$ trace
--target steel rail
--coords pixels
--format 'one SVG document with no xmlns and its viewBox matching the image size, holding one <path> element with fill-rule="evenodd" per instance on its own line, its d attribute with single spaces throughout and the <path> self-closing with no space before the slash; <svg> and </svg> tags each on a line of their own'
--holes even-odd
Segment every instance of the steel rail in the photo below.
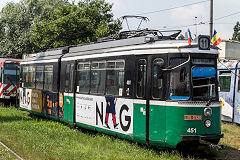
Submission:
<svg viewBox="0 0 240 160">
<path fill-rule="evenodd" d="M 0 144 L 9 151 L 20 160 L 25 160 L 22 158 L 17 154 L 13 151 L 0 141 Z"/>
</svg>

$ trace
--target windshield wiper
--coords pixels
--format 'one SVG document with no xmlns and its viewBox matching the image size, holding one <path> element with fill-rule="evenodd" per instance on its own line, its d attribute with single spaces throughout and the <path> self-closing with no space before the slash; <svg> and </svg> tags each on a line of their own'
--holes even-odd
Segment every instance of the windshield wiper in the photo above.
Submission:
<svg viewBox="0 0 240 160">
<path fill-rule="evenodd" d="M 213 99 L 213 97 L 211 97 L 207 103 L 206 106 L 209 106 L 211 103 Z"/>
</svg>

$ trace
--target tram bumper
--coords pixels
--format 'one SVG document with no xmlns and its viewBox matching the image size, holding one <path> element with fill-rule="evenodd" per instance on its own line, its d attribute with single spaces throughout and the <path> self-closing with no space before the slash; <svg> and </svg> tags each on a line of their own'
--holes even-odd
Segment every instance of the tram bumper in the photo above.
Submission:
<svg viewBox="0 0 240 160">
<path fill-rule="evenodd" d="M 211 140 L 223 138 L 224 134 L 216 134 L 218 135 L 214 134 L 212 135 L 181 135 L 181 139 L 184 141 L 193 141 L 198 140 L 196 141 L 202 140 L 206 141 Z"/>
</svg>

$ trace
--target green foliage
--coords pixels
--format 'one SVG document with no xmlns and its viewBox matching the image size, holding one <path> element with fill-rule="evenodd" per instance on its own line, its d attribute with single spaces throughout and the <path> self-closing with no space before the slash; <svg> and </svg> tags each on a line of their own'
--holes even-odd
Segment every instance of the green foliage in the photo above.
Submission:
<svg viewBox="0 0 240 160">
<path fill-rule="evenodd" d="M 240 24 L 238 21 L 234 27 L 234 31 L 233 35 L 232 40 L 235 40 L 240 41 Z"/>
<path fill-rule="evenodd" d="M 69 4 L 61 6 L 52 13 L 49 18 L 42 21 L 37 22 L 32 29 L 33 36 L 31 38 L 32 42 L 38 47 L 43 50 L 50 48 L 55 48 L 63 46 L 76 45 L 82 43 L 91 42 L 96 40 L 101 37 L 105 37 L 117 32 L 121 29 L 121 25 L 119 21 L 113 20 L 113 16 L 111 12 L 112 5 L 108 4 L 103 0 L 86 0 L 78 2 L 78 5 Z"/>
<path fill-rule="evenodd" d="M 113 16 L 111 12 L 112 5 L 105 2 L 105 0 L 82 0 L 76 6 L 74 3 L 70 4 L 68 0 L 22 0 L 18 3 L 9 3 L 1 10 L 0 25 L 0 55 L 6 55 L 14 57 L 21 58 L 22 54 L 27 54 L 35 52 L 43 51 L 50 48 L 54 48 L 62 46 L 75 45 L 81 43 L 94 41 L 98 38 L 108 36 L 119 31 L 121 25 L 119 21 L 113 20 Z"/>
<path fill-rule="evenodd" d="M 0 48 L 0 54 L 5 55 L 12 56 L 20 58 L 22 54 L 26 54 L 31 53 L 37 50 L 37 48 L 30 40 L 31 35 L 30 28 L 32 27 L 36 20 L 40 20 L 48 18 L 55 8 L 66 3 L 65 1 L 59 0 L 22 0 L 18 3 L 9 3 L 3 8 L 1 12 L 0 23 L 0 38 L 1 36 L 0 43 L 1 47 Z"/>
</svg>

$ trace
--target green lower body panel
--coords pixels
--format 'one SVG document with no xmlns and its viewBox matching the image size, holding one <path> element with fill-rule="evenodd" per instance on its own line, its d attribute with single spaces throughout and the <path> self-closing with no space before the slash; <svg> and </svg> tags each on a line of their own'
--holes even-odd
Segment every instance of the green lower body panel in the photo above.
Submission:
<svg viewBox="0 0 240 160">
<path fill-rule="evenodd" d="M 134 114 L 133 121 L 133 133 L 134 141 L 141 143 L 146 143 L 146 104 L 134 104 L 134 112 L 133 116 Z"/>
<path fill-rule="evenodd" d="M 73 124 L 74 122 L 73 123 L 74 119 L 73 121 L 74 112 L 73 97 L 74 96 L 64 95 L 64 100 L 62 108 L 63 108 L 63 113 L 61 118 L 60 119 L 60 120 L 65 122 L 66 123 Z"/>
<path fill-rule="evenodd" d="M 165 141 L 166 135 L 165 136 L 166 123 L 165 106 L 150 105 L 149 118 L 149 143 L 153 145 L 155 145 L 161 147 L 165 147 L 165 145 L 166 139 Z"/>
<path fill-rule="evenodd" d="M 205 117 L 204 114 L 204 108 L 206 107 L 175 107 L 170 106 L 166 107 L 166 147 L 171 147 L 175 148 L 177 144 L 181 142 L 182 141 L 181 136 L 188 136 L 209 135 L 219 135 L 221 134 L 221 130 L 220 125 L 221 127 L 220 114 L 220 107 L 212 107 L 212 116 L 210 117 Z M 207 119 L 211 120 L 212 124 L 208 129 L 204 125 L 204 121 Z"/>
</svg>

